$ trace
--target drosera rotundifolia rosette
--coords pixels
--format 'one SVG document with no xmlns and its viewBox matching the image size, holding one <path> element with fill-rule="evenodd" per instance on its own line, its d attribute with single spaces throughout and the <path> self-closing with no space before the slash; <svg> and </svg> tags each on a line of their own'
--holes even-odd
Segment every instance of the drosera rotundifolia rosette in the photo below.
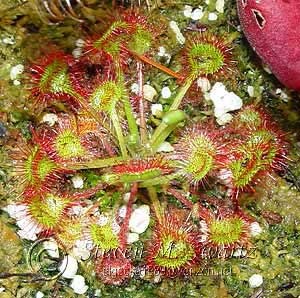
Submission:
<svg viewBox="0 0 300 298">
<path fill-rule="evenodd" d="M 139 268 L 145 268 L 149 275 L 157 273 L 166 278 L 192 274 L 201 266 L 208 256 L 203 253 L 207 248 L 223 249 L 220 258 L 230 257 L 232 250 L 247 249 L 251 243 L 251 224 L 256 221 L 240 206 L 240 197 L 245 193 L 254 193 L 257 185 L 285 170 L 287 162 L 288 146 L 283 133 L 263 108 L 256 105 L 247 105 L 233 115 L 233 121 L 221 127 L 211 115 L 204 120 L 192 118 L 186 111 L 185 97 L 196 88 L 199 79 L 223 82 L 233 80 L 238 67 L 233 52 L 234 45 L 229 37 L 216 35 L 209 30 L 185 33 L 186 42 L 178 52 L 176 59 L 181 68 L 175 71 L 156 61 L 153 53 L 162 32 L 156 30 L 150 19 L 137 11 L 127 10 L 118 12 L 106 32 L 87 38 L 82 55 L 76 59 L 61 50 L 52 50 L 34 64 L 28 66 L 27 73 L 31 96 L 38 110 L 50 108 L 56 116 L 55 123 L 37 123 L 31 129 L 31 139 L 14 149 L 11 155 L 15 165 L 15 179 L 19 180 L 18 189 L 21 198 L 14 204 L 23 210 L 16 218 L 23 238 L 34 240 L 45 236 L 53 238 L 68 254 L 73 255 L 80 241 L 87 243 L 91 258 L 86 261 L 93 264 L 94 273 L 101 282 L 116 285 L 124 284 Z M 147 71 L 158 71 L 176 82 L 178 86 L 161 112 L 161 116 L 151 121 L 143 92 L 144 80 Z M 136 241 L 143 242 L 145 252 L 140 260 L 127 253 Z M 83 187 L 75 191 L 70 181 L 76 174 L 83 178 Z M 207 196 L 207 191 L 216 189 L 224 194 L 222 199 Z M 133 80 L 137 82 L 138 90 L 134 95 L 130 87 Z M 92 184 L 87 180 L 90 175 L 97 178 Z M 168 141 L 170 150 L 161 150 Z M 202 96 L 201 91 L 197 90 L 200 102 Z M 63 109 L 55 108 L 64 105 Z"/>
</svg>

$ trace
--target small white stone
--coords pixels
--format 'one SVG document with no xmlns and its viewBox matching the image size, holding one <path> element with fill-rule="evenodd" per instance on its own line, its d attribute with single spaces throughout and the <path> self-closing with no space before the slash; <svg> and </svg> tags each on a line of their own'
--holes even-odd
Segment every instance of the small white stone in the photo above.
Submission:
<svg viewBox="0 0 300 298">
<path fill-rule="evenodd" d="M 135 233 L 128 233 L 127 239 L 127 243 L 130 244 L 131 244 L 138 241 L 139 239 L 139 234 Z"/>
<path fill-rule="evenodd" d="M 75 275 L 70 285 L 70 286 L 74 291 L 77 294 L 83 294 L 88 290 L 88 286 L 85 284 L 85 280 L 83 276 L 79 275 Z"/>
<path fill-rule="evenodd" d="M 212 12 L 210 14 L 209 12 L 208 19 L 210 21 L 214 21 L 218 19 L 218 15 L 216 13 Z"/>
<path fill-rule="evenodd" d="M 0 287 L 0 293 L 4 292 L 5 290 L 5 288 L 4 287 Z"/>
<path fill-rule="evenodd" d="M 13 82 L 13 84 L 16 86 L 18 86 L 22 83 L 20 81 L 15 79 Z"/>
<path fill-rule="evenodd" d="M 84 48 L 85 43 L 86 42 L 82 39 L 77 39 L 75 43 L 76 47 L 82 48 L 83 46 Z"/>
<path fill-rule="evenodd" d="M 79 48 L 75 48 L 72 52 L 73 57 L 76 59 L 80 58 L 82 54 L 82 48 L 78 47 Z"/>
<path fill-rule="evenodd" d="M 18 234 L 20 238 L 28 240 L 33 241 L 37 240 L 37 236 L 36 233 L 28 233 L 27 231 L 20 229 L 22 230 L 18 230 L 17 233 Z"/>
<path fill-rule="evenodd" d="M 21 218 L 27 215 L 27 211 L 28 209 L 27 205 L 19 204 L 10 204 L 3 208 L 3 210 L 7 212 L 10 216 L 11 217 L 15 219 Z"/>
<path fill-rule="evenodd" d="M 6 37 L 2 39 L 2 41 L 4 44 L 13 45 L 15 42 L 15 40 L 13 36 L 9 36 L 11 37 Z"/>
<path fill-rule="evenodd" d="M 53 239 L 51 239 L 51 240 L 43 242 L 43 246 L 47 251 L 47 252 L 51 257 L 55 258 L 59 258 L 59 251 L 58 246 L 55 240 Z"/>
<path fill-rule="evenodd" d="M 289 100 L 288 99 L 288 95 L 283 91 L 281 91 L 280 96 L 280 98 L 284 100 L 285 101 Z"/>
<path fill-rule="evenodd" d="M 100 226 L 104 226 L 108 223 L 109 219 L 108 217 L 103 214 L 102 214 L 99 216 L 98 223 Z"/>
<path fill-rule="evenodd" d="M 233 116 L 231 114 L 227 113 L 226 113 L 222 115 L 216 119 L 217 123 L 220 125 L 224 125 L 228 123 L 232 120 Z"/>
<path fill-rule="evenodd" d="M 63 277 L 69 279 L 73 279 L 76 274 L 78 269 L 78 265 L 77 260 L 73 257 L 69 255 L 67 256 L 65 256 L 63 260 L 61 266 L 60 264 L 59 270 L 62 274 Z"/>
<path fill-rule="evenodd" d="M 242 99 L 234 93 L 232 92 L 228 92 L 223 84 L 219 82 L 216 82 L 212 88 L 209 94 L 209 96 L 212 101 L 214 105 L 214 114 L 217 119 L 228 112 L 237 110 L 241 108 L 243 104 Z"/>
<path fill-rule="evenodd" d="M 44 297 L 44 294 L 40 291 L 39 290 L 36 294 L 35 298 L 40 298 Z"/>
<path fill-rule="evenodd" d="M 111 225 L 112 231 L 116 236 L 119 232 L 120 232 L 121 228 L 119 224 L 115 221 L 113 221 Z"/>
<path fill-rule="evenodd" d="M 89 240 L 77 240 L 75 243 L 75 245 L 72 250 L 72 254 L 75 255 L 73 256 L 80 260 L 85 260 L 89 259 L 90 255 L 90 251 L 93 247 L 93 243 Z"/>
<path fill-rule="evenodd" d="M 78 216 L 82 215 L 84 212 L 84 208 L 81 206 L 79 205 L 75 206 L 77 205 L 73 206 L 70 208 L 70 214 Z"/>
<path fill-rule="evenodd" d="M 275 90 L 275 92 L 278 96 L 282 91 L 282 89 L 278 88 Z"/>
<path fill-rule="evenodd" d="M 260 287 L 263 283 L 263 279 L 262 275 L 258 274 L 253 274 L 249 279 L 249 284 L 250 288 L 255 288 Z"/>
<path fill-rule="evenodd" d="M 197 21 L 195 20 L 199 20 L 203 17 L 204 13 L 202 8 L 196 8 L 196 9 L 192 11 L 191 18 L 191 19 Z"/>
<path fill-rule="evenodd" d="M 174 151 L 174 148 L 169 142 L 165 141 L 158 147 L 157 152 L 170 152 Z"/>
<path fill-rule="evenodd" d="M 46 122 L 49 126 L 53 126 L 58 120 L 58 116 L 56 114 L 52 113 L 46 113 L 48 114 L 44 114 L 41 121 L 42 123 Z"/>
<path fill-rule="evenodd" d="M 250 232 L 251 236 L 255 237 L 256 236 L 262 233 L 262 229 L 258 222 L 254 222 L 250 224 Z"/>
<path fill-rule="evenodd" d="M 181 32 L 179 28 L 177 23 L 174 21 L 170 21 L 170 23 L 169 24 L 171 29 L 172 29 L 176 36 L 176 38 L 179 44 L 184 44 L 185 42 L 185 38 Z"/>
<path fill-rule="evenodd" d="M 133 83 L 130 88 L 132 93 L 138 94 L 139 90 L 139 85 L 137 83 Z"/>
<path fill-rule="evenodd" d="M 162 88 L 161 93 L 162 98 L 166 99 L 170 98 L 172 94 L 170 88 L 167 86 L 166 86 Z"/>
<path fill-rule="evenodd" d="M 134 210 L 131 215 L 129 222 L 129 228 L 131 231 L 132 232 L 139 234 L 145 232 L 149 225 L 150 221 L 150 209 L 148 205 L 141 205 L 141 206 Z"/>
<path fill-rule="evenodd" d="M 272 72 L 270 68 L 266 65 L 263 65 L 263 68 L 267 73 L 272 74 Z"/>
<path fill-rule="evenodd" d="M 157 276 L 156 274 L 153 280 L 154 283 L 159 283 L 161 281 L 161 277 L 158 273 Z"/>
<path fill-rule="evenodd" d="M 72 180 L 73 186 L 74 188 L 78 189 L 82 189 L 84 184 L 84 183 L 83 179 L 81 175 L 77 175 L 73 176 L 71 180 Z"/>
<path fill-rule="evenodd" d="M 166 52 L 166 51 L 165 47 L 161 46 L 157 49 L 159 50 L 157 55 L 161 57 L 165 56 Z"/>
<path fill-rule="evenodd" d="M 254 97 L 254 87 L 249 85 L 247 88 L 247 91 L 250 97 Z"/>
<path fill-rule="evenodd" d="M 125 218 L 127 210 L 127 207 L 124 205 L 120 207 L 119 210 L 118 214 L 121 218 Z"/>
<path fill-rule="evenodd" d="M 183 13 L 185 17 L 190 18 L 192 13 L 193 7 L 189 5 L 185 5 L 184 8 L 184 9 Z"/>
<path fill-rule="evenodd" d="M 125 193 L 123 197 L 124 202 L 127 203 L 128 203 L 128 202 L 130 198 L 130 192 L 126 193 Z"/>
<path fill-rule="evenodd" d="M 160 104 L 152 104 L 151 107 L 151 111 L 152 115 L 159 117 L 162 116 L 163 106 Z"/>
<path fill-rule="evenodd" d="M 217 0 L 216 3 L 216 9 L 219 13 L 223 13 L 224 11 L 224 0 Z"/>
<path fill-rule="evenodd" d="M 42 228 L 37 225 L 29 216 L 27 216 L 23 218 L 17 220 L 16 223 L 20 228 L 21 229 L 17 231 L 17 234 L 23 239 L 34 241 L 37 239 L 37 234 L 39 234 L 42 230 Z"/>
<path fill-rule="evenodd" d="M 197 84 L 199 88 L 200 88 L 203 93 L 207 92 L 211 89 L 211 85 L 209 80 L 208 79 L 204 77 L 201 77 L 197 79 Z"/>
<path fill-rule="evenodd" d="M 157 94 L 157 92 L 151 85 L 147 84 L 146 83 L 143 87 L 143 95 L 145 99 L 151 102 L 152 102 L 154 98 Z"/>
<path fill-rule="evenodd" d="M 19 74 L 23 73 L 24 69 L 24 66 L 22 64 L 18 64 L 18 65 L 12 67 L 10 71 L 10 76 L 11 80 L 13 80 L 17 79 L 18 75 L 21 75 Z"/>
</svg>

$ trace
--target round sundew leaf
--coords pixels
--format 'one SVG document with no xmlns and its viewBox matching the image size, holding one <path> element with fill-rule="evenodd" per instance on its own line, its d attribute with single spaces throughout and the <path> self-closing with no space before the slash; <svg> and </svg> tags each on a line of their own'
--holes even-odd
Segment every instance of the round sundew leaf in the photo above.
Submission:
<svg viewBox="0 0 300 298">
<path fill-rule="evenodd" d="M 45 228 L 52 228 L 56 226 L 66 207 L 70 203 L 70 199 L 60 197 L 52 194 L 48 194 L 43 198 L 39 197 L 39 196 L 32 198 L 28 205 L 30 215 L 42 226 Z"/>
<path fill-rule="evenodd" d="M 251 183 L 258 173 L 261 171 L 267 170 L 272 164 L 276 157 L 277 149 L 274 138 L 274 135 L 270 132 L 266 130 L 260 130 L 253 133 L 247 141 L 247 142 L 239 146 L 235 151 L 241 156 L 236 160 L 232 161 L 229 166 L 230 170 L 231 170 L 234 184 L 237 187 L 244 187 Z"/>
<path fill-rule="evenodd" d="M 58 134 L 55 140 L 55 148 L 58 156 L 63 159 L 68 159 L 72 158 L 83 157 L 84 156 L 86 152 L 80 141 L 80 139 L 75 133 L 68 129 L 66 129 Z"/>
<path fill-rule="evenodd" d="M 101 226 L 96 224 L 92 224 L 90 228 L 90 232 L 92 240 L 96 246 L 102 250 L 107 251 L 115 249 L 119 247 L 119 241 L 118 237 L 114 232 L 112 228 L 110 223 L 103 226 Z"/>
<path fill-rule="evenodd" d="M 214 165 L 214 157 L 216 149 L 210 140 L 204 136 L 199 136 L 191 142 L 191 152 L 189 155 L 189 157 L 184 169 L 187 173 L 191 175 L 194 181 L 199 181 L 204 178 L 213 167 Z"/>
<path fill-rule="evenodd" d="M 66 69 L 62 69 L 64 70 L 59 71 L 51 81 L 50 90 L 51 92 L 56 93 L 70 93 L 68 92 L 72 89 L 71 86 L 68 74 Z"/>
<path fill-rule="evenodd" d="M 220 245 L 229 245 L 234 243 L 238 241 L 243 231 L 243 229 L 244 223 L 242 219 L 238 218 L 230 218 L 232 219 L 213 220 L 211 224 L 209 229 L 210 233 L 210 238 L 213 243 Z"/>
<path fill-rule="evenodd" d="M 200 43 L 196 43 L 192 45 L 192 46 L 189 52 L 188 57 L 192 75 L 196 76 L 212 74 L 220 70 L 223 66 L 224 62 L 224 58 L 222 52 L 215 46 L 211 44 Z"/>
<path fill-rule="evenodd" d="M 131 37 L 128 43 L 128 46 L 130 50 L 137 54 L 142 55 L 148 51 L 150 49 L 152 41 L 152 33 L 140 27 L 137 28 L 137 29 Z"/>
<path fill-rule="evenodd" d="M 90 102 L 93 108 L 97 111 L 101 111 L 109 113 L 112 113 L 115 108 L 117 103 L 121 101 L 124 97 L 125 96 L 127 96 L 127 92 L 125 87 L 123 83 L 119 83 L 112 81 L 106 81 L 96 88 L 96 89 L 93 93 L 90 98 Z"/>
</svg>

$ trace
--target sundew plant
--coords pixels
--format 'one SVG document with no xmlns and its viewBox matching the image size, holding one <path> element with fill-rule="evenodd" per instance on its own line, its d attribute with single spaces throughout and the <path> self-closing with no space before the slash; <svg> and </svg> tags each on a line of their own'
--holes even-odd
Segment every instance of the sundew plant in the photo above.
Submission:
<svg viewBox="0 0 300 298">
<path fill-rule="evenodd" d="M 184 280 L 189 284 L 205 268 L 217 268 L 231 259 L 249 253 L 255 246 L 255 237 L 261 233 L 261 228 L 253 211 L 260 193 L 269 191 L 276 183 L 278 175 L 287 175 L 289 140 L 260 100 L 252 101 L 248 92 L 235 92 L 243 79 L 242 52 L 236 29 L 219 30 L 218 24 L 204 25 L 193 15 L 194 21 L 180 31 L 178 24 L 165 14 L 154 17 L 147 9 L 124 3 L 114 10 L 93 32 L 85 33 L 76 52 L 54 41 L 41 45 L 39 57 L 27 59 L 21 88 L 28 90 L 26 100 L 34 116 L 26 135 L 19 135 L 18 142 L 7 149 L 12 169 L 14 199 L 3 209 L 17 221 L 12 221 L 29 252 L 32 245 L 42 243 L 50 259 L 58 264 L 50 278 L 51 264 L 40 276 L 49 285 L 59 283 L 67 288 L 65 295 L 100 295 L 105 285 L 119 287 L 120 291 L 141 280 L 155 288 L 157 284 L 175 280 Z M 180 13 L 185 19 L 194 13 L 189 6 L 182 6 Z M 64 7 L 73 18 L 78 19 L 71 5 Z M 64 17 L 57 12 L 50 21 L 63 21 Z M 252 209 L 247 209 L 246 199 L 251 198 Z M 204 19 L 212 18 L 200 9 Z"/>
</svg>

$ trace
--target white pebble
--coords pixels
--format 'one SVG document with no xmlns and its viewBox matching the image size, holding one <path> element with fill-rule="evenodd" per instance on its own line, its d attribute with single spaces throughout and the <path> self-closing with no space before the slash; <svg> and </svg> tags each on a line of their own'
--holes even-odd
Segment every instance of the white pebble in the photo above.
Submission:
<svg viewBox="0 0 300 298">
<path fill-rule="evenodd" d="M 141 205 L 141 206 L 134 210 L 131 215 L 129 222 L 129 227 L 132 233 L 133 232 L 139 234 L 145 232 L 149 225 L 150 221 L 150 209 L 148 205 Z"/>
<path fill-rule="evenodd" d="M 209 12 L 208 19 L 209 21 L 213 21 L 217 20 L 218 16 L 216 13 L 211 12 L 210 14 Z"/>
<path fill-rule="evenodd" d="M 247 89 L 247 91 L 250 97 L 254 97 L 254 87 L 252 86 L 248 86 Z"/>
<path fill-rule="evenodd" d="M 115 221 L 113 221 L 111 225 L 112 231 L 116 236 L 119 232 L 120 232 L 121 228 L 119 224 Z"/>
<path fill-rule="evenodd" d="M 14 80 L 13 83 L 15 86 L 18 86 L 22 83 L 18 80 Z"/>
<path fill-rule="evenodd" d="M 157 92 L 151 85 L 147 84 L 146 83 L 143 87 L 143 95 L 145 99 L 151 102 L 152 102 L 154 98 L 157 94 Z"/>
<path fill-rule="evenodd" d="M 160 104 L 152 104 L 151 107 L 151 111 L 152 115 L 159 117 L 162 116 L 163 106 Z"/>
<path fill-rule="evenodd" d="M 71 178 L 73 185 L 74 188 L 78 189 L 82 189 L 84 184 L 84 183 L 83 179 L 81 175 L 76 175 Z"/>
<path fill-rule="evenodd" d="M 225 12 L 224 11 L 224 0 L 217 0 L 216 3 L 216 10 L 221 13 Z"/>
<path fill-rule="evenodd" d="M 108 223 L 109 219 L 108 217 L 103 214 L 102 214 L 99 216 L 98 223 L 100 226 L 104 226 Z"/>
<path fill-rule="evenodd" d="M 21 75 L 19 74 L 23 73 L 24 69 L 24 66 L 22 64 L 18 64 L 18 65 L 12 67 L 10 71 L 10 79 L 13 80 L 17 79 L 18 75 Z"/>
<path fill-rule="evenodd" d="M 36 294 L 35 298 L 40 298 L 44 297 L 44 294 L 40 291 L 39 290 Z"/>
<path fill-rule="evenodd" d="M 169 142 L 165 141 L 158 147 L 157 152 L 170 152 L 174 151 L 174 148 Z"/>
<path fill-rule="evenodd" d="M 93 247 L 93 243 L 89 240 L 77 240 L 75 243 L 75 245 L 72 250 L 72 254 L 75 255 L 73 256 L 80 260 L 85 260 L 89 259 L 90 255 L 90 251 Z"/>
<path fill-rule="evenodd" d="M 42 123 L 46 122 L 49 126 L 53 126 L 58 120 L 58 116 L 56 114 L 52 113 L 46 113 L 48 114 L 44 114 L 41 121 Z"/>
<path fill-rule="evenodd" d="M 196 9 L 192 11 L 191 18 L 191 19 L 197 21 L 195 20 L 199 20 L 203 17 L 204 13 L 202 7 L 200 8 L 196 8 Z"/>
<path fill-rule="evenodd" d="M 234 93 L 232 92 L 228 92 L 223 84 L 219 82 L 216 82 L 212 88 L 209 94 L 209 96 L 212 101 L 214 105 L 214 114 L 217 119 L 228 112 L 237 110 L 241 108 L 243 104 L 242 99 Z"/>
<path fill-rule="evenodd" d="M 166 54 L 166 50 L 165 47 L 161 46 L 157 49 L 160 50 L 158 52 L 158 56 L 162 57 Z"/>
<path fill-rule="evenodd" d="M 159 283 L 161 280 L 161 276 L 158 274 L 156 274 L 153 280 L 154 283 Z"/>
<path fill-rule="evenodd" d="M 177 23 L 174 21 L 170 21 L 170 23 L 169 24 L 171 29 L 172 29 L 176 36 L 176 38 L 179 44 L 184 44 L 185 42 L 185 38 L 181 32 L 179 28 Z"/>
<path fill-rule="evenodd" d="M 88 286 L 85 284 L 85 280 L 83 276 L 79 275 L 75 275 L 70 285 L 70 286 L 74 291 L 77 294 L 83 294 L 88 290 Z"/>
<path fill-rule="evenodd" d="M 82 48 L 78 47 L 79 48 L 75 48 L 72 52 L 73 57 L 76 59 L 80 58 L 82 54 Z"/>
<path fill-rule="evenodd" d="M 47 251 L 48 255 L 54 258 L 59 258 L 59 251 L 57 243 L 54 239 L 53 239 L 43 242 L 43 246 Z"/>
<path fill-rule="evenodd" d="M 15 42 L 15 40 L 13 36 L 9 36 L 11 37 L 6 37 L 2 39 L 2 42 L 5 44 L 13 45 Z"/>
<path fill-rule="evenodd" d="M 250 232 L 251 236 L 255 237 L 256 236 L 260 234 L 261 234 L 262 230 L 262 229 L 258 222 L 254 222 L 250 224 Z"/>
<path fill-rule="evenodd" d="M 183 13 L 185 17 L 190 18 L 192 14 L 193 7 L 189 5 L 185 5 L 184 8 L 184 9 Z"/>
<path fill-rule="evenodd" d="M 10 216 L 11 217 L 15 219 L 22 218 L 25 216 L 26 216 L 28 208 L 27 205 L 19 204 L 10 204 L 3 208 L 3 210 L 7 212 Z"/>
<path fill-rule="evenodd" d="M 204 77 L 201 77 L 197 79 L 197 84 L 199 88 L 200 88 L 203 93 L 207 92 L 211 89 L 211 85 L 209 80 L 208 79 Z"/>
<path fill-rule="evenodd" d="M 127 243 L 130 244 L 131 244 L 138 241 L 139 239 L 139 234 L 135 233 L 128 233 L 127 239 Z"/>
<path fill-rule="evenodd" d="M 162 88 L 161 93 L 162 98 L 166 99 L 170 98 L 172 94 L 170 88 L 166 86 Z"/>
<path fill-rule="evenodd" d="M 5 290 L 5 288 L 4 287 L 0 287 L 0 293 L 4 292 Z"/>
<path fill-rule="evenodd" d="M 253 274 L 249 279 L 249 284 L 250 288 L 255 288 L 260 287 L 263 283 L 263 279 L 262 275 L 258 274 Z"/>
<path fill-rule="evenodd" d="M 63 260 L 61 266 L 60 264 L 59 270 L 62 274 L 63 277 L 69 279 L 73 279 L 76 274 L 78 269 L 78 265 L 77 260 L 73 257 L 69 255 L 67 256 L 65 256 Z"/>
<path fill-rule="evenodd" d="M 82 39 L 77 39 L 75 43 L 76 47 L 82 48 L 83 46 L 84 48 L 85 43 L 86 42 Z"/>
<path fill-rule="evenodd" d="M 127 207 L 124 205 L 120 207 L 119 210 L 118 214 L 121 218 L 125 218 L 127 210 Z"/>
<path fill-rule="evenodd" d="M 139 85 L 137 83 L 133 83 L 130 88 L 132 93 L 138 94 L 139 90 Z"/>
<path fill-rule="evenodd" d="M 231 114 L 227 113 L 226 113 L 222 115 L 216 119 L 217 123 L 220 125 L 224 125 L 228 123 L 232 120 L 233 116 Z"/>
<path fill-rule="evenodd" d="M 128 203 L 128 202 L 130 198 L 130 192 L 126 193 L 125 193 L 123 197 L 124 202 L 127 203 Z"/>
</svg>

